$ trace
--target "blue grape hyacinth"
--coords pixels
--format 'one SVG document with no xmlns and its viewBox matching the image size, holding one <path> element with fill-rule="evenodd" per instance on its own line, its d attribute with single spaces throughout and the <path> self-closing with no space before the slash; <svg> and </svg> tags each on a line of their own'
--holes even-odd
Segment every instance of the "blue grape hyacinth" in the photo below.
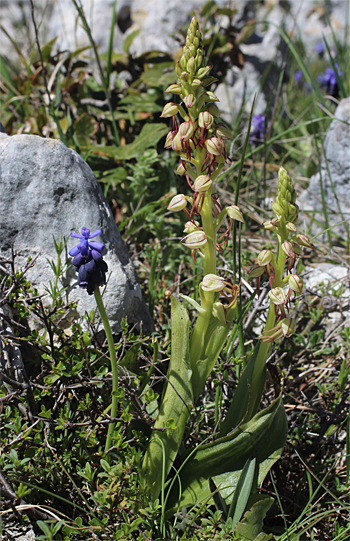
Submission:
<svg viewBox="0 0 350 541">
<path fill-rule="evenodd" d="M 327 94 L 335 98 L 339 98 L 339 89 L 336 74 L 334 69 L 330 68 L 326 68 L 325 71 L 317 76 L 317 80 L 321 87 L 325 88 Z M 340 78 L 342 74 L 338 67 L 338 64 L 335 64 L 335 68 L 337 69 L 337 73 Z"/>
<path fill-rule="evenodd" d="M 93 294 L 97 286 L 106 285 L 106 274 L 108 270 L 107 263 L 103 260 L 102 253 L 105 246 L 103 243 L 90 240 L 102 234 L 100 229 L 90 234 L 90 229 L 83 227 L 80 234 L 71 231 L 71 236 L 80 240 L 79 244 L 75 246 L 69 251 L 69 255 L 73 257 L 73 264 L 78 274 L 78 284 L 81 288 L 86 289 L 89 295 Z"/>
<path fill-rule="evenodd" d="M 263 142 L 265 137 L 265 116 L 260 114 L 257 114 L 252 117 L 251 125 L 252 129 L 249 138 L 251 145 L 257 145 Z"/>
</svg>

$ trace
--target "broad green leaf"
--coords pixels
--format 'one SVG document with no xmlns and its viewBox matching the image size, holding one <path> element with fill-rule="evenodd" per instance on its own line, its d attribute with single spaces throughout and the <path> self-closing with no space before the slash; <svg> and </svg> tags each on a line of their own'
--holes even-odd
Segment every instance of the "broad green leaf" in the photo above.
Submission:
<svg viewBox="0 0 350 541">
<path fill-rule="evenodd" d="M 242 521 L 237 524 L 235 531 L 242 537 L 242 541 L 268 541 L 274 539 L 272 534 L 267 534 L 263 532 L 263 521 L 274 500 L 271 498 L 267 498 L 257 502 L 246 512 Z"/>
<path fill-rule="evenodd" d="M 99 146 L 93 147 L 92 152 L 95 153 L 105 155 L 113 158 L 116 160 L 128 160 L 139 156 L 148 148 L 155 146 L 162 137 L 169 131 L 167 126 L 164 124 L 146 124 L 142 129 L 140 134 L 135 138 L 134 142 L 121 147 L 109 146 Z"/>
<path fill-rule="evenodd" d="M 221 422 L 219 433 L 223 437 L 236 428 L 244 418 L 246 415 L 250 402 L 257 397 L 250 397 L 250 384 L 254 368 L 256 365 L 256 360 L 259 353 L 260 343 L 258 343 L 255 347 L 246 367 L 241 376 L 225 419 Z M 265 383 L 265 374 L 266 370 L 264 367 L 264 372 L 261 381 L 262 387 Z"/>
<path fill-rule="evenodd" d="M 140 80 L 149 86 L 166 88 L 176 80 L 176 75 L 174 70 L 168 71 L 164 74 L 164 68 L 159 66 L 148 70 L 142 73 Z"/>
<path fill-rule="evenodd" d="M 253 487 L 253 483 L 255 474 L 256 464 L 256 459 L 255 458 L 251 459 L 248 459 L 242 471 L 238 481 L 237 486 L 232 499 L 228 514 L 229 517 L 232 517 L 232 530 L 234 528 L 243 515 L 251 493 Z"/>
<path fill-rule="evenodd" d="M 167 376 L 167 380 L 164 390 L 158 417 L 155 424 L 155 429 L 168 428 L 168 431 L 154 431 L 146 451 L 142 468 L 143 476 L 151 490 L 152 501 L 158 497 L 162 484 L 162 470 L 164 466 L 166 478 L 177 455 L 182 439 L 189 413 L 193 403 L 193 396 L 191 379 L 192 375 L 189 359 L 189 319 L 187 311 L 176 298 L 171 297 L 171 318 L 172 328 L 171 357 Z M 176 428 L 169 428 L 171 426 L 176 426 Z"/>
<path fill-rule="evenodd" d="M 205 501 L 211 496 L 209 485 L 209 477 L 212 477 L 222 496 L 229 502 L 232 497 L 244 466 L 248 458 L 255 458 L 258 470 L 258 485 L 262 482 L 270 468 L 279 457 L 284 446 L 287 432 L 287 420 L 282 400 L 280 395 L 269 407 L 255 415 L 248 423 L 242 425 L 230 434 L 212 443 L 200 446 L 194 450 L 189 450 L 183 460 L 183 467 L 180 473 L 182 492 L 179 505 L 187 507 L 193 504 Z M 169 498 L 169 509 L 176 505 L 178 500 L 177 488 L 174 488 Z"/>
</svg>

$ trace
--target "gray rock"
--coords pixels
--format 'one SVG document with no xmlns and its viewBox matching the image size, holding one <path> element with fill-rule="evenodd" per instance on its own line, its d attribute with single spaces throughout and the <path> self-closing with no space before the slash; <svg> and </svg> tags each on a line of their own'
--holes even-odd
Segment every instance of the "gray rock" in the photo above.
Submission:
<svg viewBox="0 0 350 541">
<path fill-rule="evenodd" d="M 175 32 L 190 22 L 189 12 L 194 9 L 199 9 L 204 5 L 206 0 L 118 0 L 116 23 L 114 30 L 114 50 L 121 52 L 124 39 L 127 35 L 135 30 L 140 28 L 140 32 L 131 45 L 130 52 L 137 55 L 149 50 L 160 50 L 166 52 L 175 53 L 179 46 L 173 36 Z M 56 2 L 54 11 L 49 23 L 49 33 L 51 37 L 59 36 L 59 43 L 61 47 L 71 50 L 79 46 L 88 44 L 86 33 L 80 24 L 75 24 L 77 19 L 72 0 L 62 0 Z M 90 26 L 96 43 L 99 47 L 100 52 L 106 52 L 108 48 L 113 0 L 82 0 L 85 15 Z M 217 5 L 227 5 L 226 0 L 217 0 Z"/>
<path fill-rule="evenodd" d="M 190 20 L 189 12 L 194 9 L 200 9 L 207 0 L 117 0 L 117 18 L 114 30 L 114 51 L 121 52 L 123 42 L 127 34 L 139 28 L 140 33 L 132 44 L 131 52 L 139 54 L 147 50 L 161 50 L 175 53 L 178 46 L 172 35 Z M 285 1 L 273 0 L 261 4 L 252 0 L 236 2 L 238 12 L 234 22 L 239 24 L 254 16 L 258 21 L 269 20 L 283 27 L 291 36 L 299 39 L 303 42 L 308 53 L 313 52 L 315 45 L 324 34 L 331 46 L 333 41 L 332 32 L 333 27 L 339 41 L 344 42 L 348 23 L 347 0 L 328 0 L 327 5 L 332 28 L 328 25 L 325 8 L 322 3 L 318 4 L 313 0 L 289 0 Z M 41 43 L 58 36 L 57 43 L 61 49 L 73 50 L 79 46 L 90 44 L 79 20 L 72 0 L 35 0 L 35 16 Z M 29 0 L 1 0 L 0 5 L 0 19 L 7 33 L 1 33 L 2 53 L 13 60 L 19 58 L 8 36 L 15 40 L 23 54 L 28 56 L 32 49 L 35 38 L 31 16 L 31 5 Z M 106 52 L 108 48 L 113 0 L 82 0 L 82 4 L 95 41 L 101 53 Z M 228 0 L 216 0 L 217 5 L 226 6 Z"/>
<path fill-rule="evenodd" d="M 80 231 L 83 225 L 93 230 L 102 229 L 101 241 L 107 246 L 105 259 L 109 267 L 108 282 L 103 294 L 104 301 L 113 332 L 119 332 L 121 319 L 126 316 L 130 324 L 139 323 L 147 333 L 152 325 L 150 316 L 143 300 L 136 273 L 101 189 L 91 169 L 78 154 L 57 140 L 45 139 L 32 135 L 16 135 L 0 140 L 0 255 L 6 257 L 12 245 L 20 254 L 16 260 L 18 265 L 23 266 L 29 256 L 39 255 L 36 265 L 28 271 L 27 277 L 38 288 L 40 293 L 45 293 L 43 286 L 53 279 L 53 274 L 47 259 L 57 261 L 53 240 L 53 234 L 58 241 L 61 234 L 68 239 L 67 253 L 76 243 L 76 239 L 68 237 L 71 231 Z M 81 317 L 86 313 L 96 308 L 94 296 L 89 296 L 85 290 L 80 290 L 76 282 L 76 274 L 72 266 L 66 277 L 69 301 L 78 301 L 78 312 Z"/>
<path fill-rule="evenodd" d="M 306 214 L 306 220 L 309 224 L 311 219 L 324 225 L 318 225 L 312 222 L 311 227 L 312 234 L 317 234 L 325 229 L 325 221 L 322 203 L 321 180 L 323 186 L 328 213 L 329 225 L 332 226 L 344 220 L 350 220 L 350 97 L 341 101 L 335 112 L 335 117 L 328 131 L 324 143 L 324 156 L 321 162 L 320 171 L 311 177 L 308 189 L 301 193 L 298 202 L 300 209 Z M 349 229 L 349 222 L 340 225 L 332 230 L 345 239 L 346 233 Z M 326 239 L 325 233 L 322 239 Z"/>
</svg>

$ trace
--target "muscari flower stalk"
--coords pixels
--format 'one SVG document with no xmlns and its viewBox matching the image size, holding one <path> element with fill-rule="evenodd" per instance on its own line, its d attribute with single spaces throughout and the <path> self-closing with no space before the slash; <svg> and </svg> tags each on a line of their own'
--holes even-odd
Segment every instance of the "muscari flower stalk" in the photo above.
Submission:
<svg viewBox="0 0 350 541">
<path fill-rule="evenodd" d="M 195 260 L 197 253 L 203 258 L 204 278 L 200 290 L 201 308 L 191 336 L 190 345 L 190 356 L 194 380 L 196 379 L 197 361 L 202 358 L 205 336 L 211 316 L 217 317 L 221 322 L 226 321 L 226 314 L 237 299 L 237 288 L 230 286 L 225 282 L 223 288 L 219 287 L 221 283 L 223 279 L 216 275 L 216 252 L 222 250 L 221 246 L 228 241 L 233 220 L 244 222 L 240 208 L 233 206 L 222 209 L 215 191 L 215 182 L 227 161 L 224 140 L 232 137 L 229 129 L 220 119 L 220 112 L 215 103 L 219 101 L 215 94 L 206 88 L 216 79 L 209 76 L 211 67 L 207 65 L 204 54 L 202 37 L 196 18 L 192 18 L 182 56 L 176 66 L 177 81 L 165 90 L 178 96 L 180 104 L 169 102 L 164 108 L 162 117 L 172 117 L 172 128 L 166 139 L 166 147 L 171 148 L 178 154 L 180 161 L 177 172 L 185 176 L 193 194 L 191 198 L 180 193 L 172 199 L 168 207 L 168 211 L 177 212 L 184 211 L 188 220 L 185 229 L 186 236 L 182 240 L 182 244 L 191 250 Z M 225 306 L 219 303 L 221 288 L 227 301 Z M 208 283 L 212 284 L 213 276 L 219 286 L 207 287 Z M 229 227 L 219 231 L 225 224 L 225 220 L 229 221 Z M 202 385 L 206 382 L 198 382 L 198 390 Z M 187 202 L 191 205 L 192 209 L 187 208 Z M 178 122 L 179 116 L 183 121 Z"/>
<path fill-rule="evenodd" d="M 105 247 L 103 243 L 91 240 L 96 237 L 101 235 L 102 231 L 100 229 L 90 234 L 90 229 L 82 226 L 81 233 L 71 232 L 71 237 L 76 238 L 80 240 L 79 244 L 75 246 L 69 251 L 69 255 L 73 257 L 73 264 L 78 274 L 78 284 L 80 288 L 86 289 L 89 295 L 94 294 L 106 335 L 109 349 L 112 372 L 112 391 L 111 418 L 115 418 L 117 411 L 118 401 L 116 393 L 118 388 L 118 376 L 115 346 L 109 322 L 100 293 L 99 286 L 106 285 L 106 274 L 108 270 L 107 264 L 103 259 L 102 253 Z M 112 435 L 115 427 L 115 423 L 110 423 L 108 429 L 105 451 L 106 452 L 111 448 Z"/>
</svg>

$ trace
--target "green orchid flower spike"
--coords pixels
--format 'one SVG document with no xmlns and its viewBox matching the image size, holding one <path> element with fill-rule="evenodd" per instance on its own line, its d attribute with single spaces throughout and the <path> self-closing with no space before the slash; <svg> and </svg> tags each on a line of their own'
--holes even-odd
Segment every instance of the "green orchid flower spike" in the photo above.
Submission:
<svg viewBox="0 0 350 541">
<path fill-rule="evenodd" d="M 191 251 L 194 260 L 202 258 L 203 274 L 198 290 L 200 302 L 181 294 L 181 298 L 197 310 L 196 321 L 191 325 L 187 311 L 180 301 L 171 297 L 171 323 L 172 329 L 171 358 L 158 416 L 143 461 L 142 476 L 154 500 L 161 495 L 169 513 L 180 505 L 189 505 L 211 498 L 209 476 L 223 491 L 224 497 L 231 501 L 239 501 L 240 475 L 251 475 L 251 493 L 255 490 L 282 451 L 286 434 L 286 419 L 280 392 L 272 404 L 257 414 L 266 377 L 266 362 L 271 342 L 282 336 L 289 337 L 295 331 L 295 321 L 288 315 L 291 302 L 302 290 L 302 280 L 290 272 L 298 258 L 298 249 L 307 242 L 294 226 L 298 213 L 293 183 L 285 170 L 281 168 L 279 175 L 278 194 L 273 206 L 276 217 L 265 224 L 266 229 L 276 232 L 279 244 L 278 256 L 267 250 L 260 253 L 250 275 L 258 279 L 258 290 L 262 275 L 267 273 L 271 284 L 270 305 L 264 333 L 241 377 L 227 416 L 219 426 L 218 439 L 211 443 L 179 453 L 186 425 L 194 405 L 198 399 L 235 322 L 240 285 L 231 283 L 217 272 L 217 255 L 229 241 L 234 221 L 244 223 L 243 214 L 237 205 L 221 206 L 216 190 L 218 177 L 228 160 L 225 148 L 225 139 L 231 138 L 230 130 L 220 119 L 220 112 L 215 103 L 220 100 L 207 88 L 215 79 L 210 76 L 210 69 L 205 60 L 202 37 L 197 20 L 193 18 L 189 28 L 183 53 L 176 67 L 177 81 L 165 90 L 175 95 L 177 102 L 170 102 L 164 107 L 162 118 L 172 118 L 172 127 L 164 144 L 179 156 L 178 174 L 185 176 L 191 190 L 190 194 L 178 194 L 169 202 L 168 211 L 183 212 L 187 220 L 184 229 L 183 247 Z M 176 457 L 181 470 L 168 485 L 166 499 L 164 489 Z M 289 273 L 288 277 L 283 276 L 286 265 Z"/>
</svg>

